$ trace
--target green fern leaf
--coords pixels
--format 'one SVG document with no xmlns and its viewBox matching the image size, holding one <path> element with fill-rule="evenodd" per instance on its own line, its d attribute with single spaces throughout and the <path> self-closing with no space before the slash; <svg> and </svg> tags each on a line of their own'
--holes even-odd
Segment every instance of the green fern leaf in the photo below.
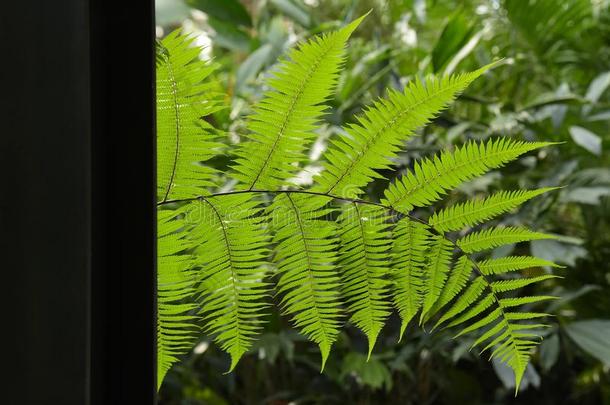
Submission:
<svg viewBox="0 0 610 405">
<path fill-rule="evenodd" d="M 424 159 L 421 163 L 416 163 L 414 169 L 391 184 L 385 191 L 385 198 L 382 202 L 401 212 L 407 213 L 415 207 L 425 207 L 438 200 L 448 191 L 453 189 L 460 184 L 483 174 L 491 169 L 500 167 L 525 153 L 552 144 L 545 142 L 525 142 L 515 141 L 505 138 L 497 140 L 491 140 L 485 143 L 470 142 L 452 152 L 444 152 L 432 159 Z"/>
<path fill-rule="evenodd" d="M 511 313 L 506 313 L 505 315 L 507 320 L 513 320 L 511 321 L 522 320 L 527 320 L 545 317 L 551 316 L 549 314 L 543 313 L 520 312 L 513 312 Z"/>
<path fill-rule="evenodd" d="M 318 344 L 321 352 L 323 369 L 333 343 L 336 339 L 341 325 L 341 304 L 339 296 L 340 278 L 335 266 L 337 238 L 334 223 L 323 219 L 331 210 L 321 209 L 330 202 L 331 198 L 298 194 L 283 194 L 276 197 L 270 207 L 275 234 L 274 239 L 276 246 L 275 260 L 278 264 L 280 276 L 277 286 L 278 291 L 284 295 L 282 302 L 285 313 L 291 315 L 296 326 L 309 338 Z"/>
<path fill-rule="evenodd" d="M 493 348 L 492 357 L 497 356 L 513 369 L 517 383 L 519 385 L 529 360 L 531 350 L 537 345 L 541 335 L 531 332 L 546 326 L 537 324 L 519 324 L 518 321 L 530 320 L 547 316 L 546 314 L 531 312 L 506 312 L 505 309 L 531 303 L 536 303 L 551 298 L 546 296 L 518 298 L 505 298 L 499 299 L 497 294 L 514 290 L 555 276 L 549 275 L 524 279 L 505 280 L 489 283 L 482 277 L 477 278 L 483 286 L 476 289 L 490 289 L 490 293 L 485 294 L 475 306 L 471 305 L 479 298 L 480 294 L 474 299 L 469 299 L 466 306 L 464 306 L 465 298 L 461 297 L 457 302 L 462 301 L 459 308 L 452 307 L 437 324 L 448 320 L 461 313 L 461 315 L 450 322 L 448 326 L 455 326 L 479 318 L 461 330 L 455 337 L 487 328 L 473 344 L 473 347 L 490 341 L 482 350 L 482 352 Z M 490 307 L 494 309 L 483 315 Z M 467 311 L 462 313 L 466 308 L 471 308 Z M 537 341 L 532 341 L 533 337 Z"/>
<path fill-rule="evenodd" d="M 214 142 L 217 130 L 201 118 L 221 110 L 220 95 L 215 90 L 217 83 L 209 79 L 214 69 L 210 64 L 199 59 L 200 48 L 192 46 L 194 38 L 182 35 L 178 29 L 162 40 L 157 54 L 156 83 L 157 119 L 157 200 L 162 201 L 173 199 L 188 198 L 209 193 L 205 190 L 214 185 L 215 170 L 199 163 L 214 157 L 222 144 Z"/>
<path fill-rule="evenodd" d="M 499 274 L 536 267 L 562 267 L 550 261 L 530 256 L 510 256 L 508 257 L 486 260 L 479 262 L 478 266 L 481 272 L 486 275 Z"/>
<path fill-rule="evenodd" d="M 498 247 L 504 245 L 521 242 L 544 239 L 552 239 L 557 237 L 552 235 L 536 232 L 520 227 L 495 227 L 480 231 L 471 233 L 464 237 L 457 240 L 457 244 L 464 252 L 469 253 L 477 252 Z"/>
<path fill-rule="evenodd" d="M 401 319 L 400 338 L 401 339 L 408 324 L 422 306 L 422 299 L 424 272 L 424 268 L 427 262 L 426 254 L 429 246 L 431 235 L 426 225 L 403 217 L 394 228 L 393 261 L 393 301 Z"/>
<path fill-rule="evenodd" d="M 536 303 L 547 300 L 556 299 L 558 298 L 554 296 L 524 296 L 526 297 L 508 298 L 500 299 L 499 302 L 500 307 L 507 308 Z"/>
<path fill-rule="evenodd" d="M 317 184 L 313 190 L 345 197 L 355 197 L 362 193 L 362 188 L 375 178 L 382 177 L 375 171 L 390 167 L 397 153 L 417 129 L 430 121 L 473 81 L 493 65 L 489 65 L 472 72 L 453 76 L 431 77 L 424 81 L 414 80 L 401 92 L 391 90 L 387 98 L 378 100 L 357 119 L 358 123 L 350 125 L 345 129 L 346 135 L 340 138 L 335 138 L 323 156 L 326 161 L 325 170 L 316 178 Z"/>
<path fill-rule="evenodd" d="M 486 281 L 481 277 L 476 277 L 467 289 L 445 313 L 441 317 L 436 323 L 433 328 L 433 330 L 448 320 L 461 313 L 472 305 L 484 291 L 486 287 Z"/>
<path fill-rule="evenodd" d="M 214 334 L 222 349 L 228 352 L 232 358 L 229 371 L 233 370 L 241 356 L 250 348 L 255 337 L 261 330 L 267 304 L 263 300 L 270 295 L 270 286 L 265 280 L 265 272 L 262 267 L 267 263 L 269 239 L 263 226 L 266 219 L 261 211 L 260 204 L 247 194 L 205 198 L 193 203 L 187 219 L 196 225 L 192 233 L 195 243 L 199 246 L 197 250 L 197 259 L 201 268 L 201 309 L 207 332 Z"/>
<path fill-rule="evenodd" d="M 479 320 L 479 321 L 475 322 L 462 330 L 453 338 L 455 338 L 482 328 L 499 319 L 503 314 L 502 308 L 495 308 L 495 309 Z M 488 304 L 491 306 L 492 303 Z M 483 302 L 482 300 L 479 304 Z"/>
<path fill-rule="evenodd" d="M 484 222 L 513 209 L 532 198 L 556 188 L 541 188 L 543 189 L 531 190 L 505 191 L 498 192 L 483 200 L 473 200 L 444 209 L 433 215 L 429 220 L 430 225 L 440 232 L 456 231 L 468 226 L 473 226 Z"/>
<path fill-rule="evenodd" d="M 316 37 L 289 52 L 287 60 L 282 61 L 274 76 L 266 82 L 271 88 L 255 108 L 249 122 L 250 135 L 248 141 L 241 144 L 236 153 L 237 158 L 233 177 L 242 182 L 242 186 L 248 189 L 265 188 L 275 189 L 281 187 L 299 168 L 294 164 L 305 160 L 305 150 L 315 137 L 316 124 L 325 109 L 324 103 L 331 94 L 336 84 L 340 67 L 343 63 L 346 43 L 349 37 L 365 16 L 363 16 L 338 31 Z"/>
<path fill-rule="evenodd" d="M 342 292 L 348 307 L 348 311 L 352 314 L 350 321 L 363 331 L 367 336 L 369 344 L 368 356 L 370 356 L 378 335 L 390 313 L 390 307 L 388 303 L 390 282 L 384 277 L 390 273 L 390 251 L 391 247 L 390 236 L 387 214 L 383 208 L 372 206 L 363 206 L 353 203 L 345 206 L 339 218 L 341 241 L 339 252 L 340 263 L 343 270 L 342 284 Z"/>
<path fill-rule="evenodd" d="M 481 353 L 496 345 L 508 336 L 509 331 L 507 331 L 508 324 L 505 319 L 501 318 L 494 326 L 490 328 L 477 339 L 475 341 L 471 346 L 471 349 L 482 344 L 490 339 L 494 336 L 498 335 L 490 344 L 481 351 Z"/>
<path fill-rule="evenodd" d="M 453 247 L 451 243 L 441 235 L 437 235 L 433 240 L 429 253 L 429 260 L 426 272 L 427 276 L 425 283 L 424 292 L 423 306 L 420 318 L 420 324 L 424 322 L 425 317 L 439 298 L 446 281 L 450 269 L 450 265 L 453 251 Z"/>
<path fill-rule="evenodd" d="M 180 206 L 176 211 L 159 210 L 159 381 L 180 355 L 191 348 L 198 319 L 231 358 L 231 371 L 261 332 L 272 287 L 267 280 L 271 245 L 274 249 L 273 261 L 277 267 L 276 287 L 283 312 L 289 316 L 297 329 L 320 347 L 323 368 L 343 321 L 342 301 L 351 317 L 350 321 L 367 335 L 369 357 L 394 303 L 402 320 L 400 336 L 419 311 L 422 324 L 442 310 L 433 329 L 443 325 L 462 328 L 455 336 L 477 333 L 476 344 L 513 368 L 518 386 L 544 325 L 530 323 L 547 315 L 530 311 L 529 306 L 551 298 L 547 296 L 514 297 L 513 291 L 556 276 L 546 274 L 537 277 L 494 280 L 495 276 L 532 267 L 557 265 L 531 256 L 516 256 L 475 262 L 467 255 L 510 243 L 555 237 L 517 227 L 498 227 L 475 231 L 453 242 L 444 233 L 479 225 L 550 189 L 499 192 L 482 200 L 468 201 L 439 211 L 426 221 L 408 215 L 414 207 L 427 208 L 462 183 L 501 166 L 530 151 L 551 144 L 542 142 L 523 142 L 503 138 L 482 143 L 472 142 L 419 163 L 389 186 L 381 203 L 356 199 L 368 183 L 392 165 L 391 161 L 418 127 L 428 122 L 489 66 L 464 75 L 413 81 L 402 93 L 391 91 L 387 98 L 376 102 L 345 130 L 346 136 L 335 140 L 325 154 L 326 166 L 312 189 L 295 191 L 285 188 L 305 160 L 306 150 L 316 135 L 316 125 L 335 86 L 343 60 L 346 41 L 361 19 L 336 32 L 317 37 L 289 53 L 268 83 L 270 89 L 255 108 L 249 124 L 249 139 L 237 146 L 234 179 L 240 190 L 209 194 L 208 189 L 215 186 L 217 173 L 202 164 L 216 154 L 221 145 L 214 142 L 215 130 L 201 118 L 221 108 L 210 75 L 214 69 L 198 59 L 199 49 L 190 47 L 192 40 L 174 33 L 160 43 L 157 52 L 159 113 L 159 206 Z M 333 200 L 346 200 L 337 218 Z M 261 194 L 276 194 L 275 199 L 258 199 Z M 454 250 L 458 250 L 458 260 L 451 266 Z"/>
<path fill-rule="evenodd" d="M 551 275 L 544 275 L 540 276 L 527 278 L 521 278 L 509 280 L 504 280 L 492 282 L 491 286 L 494 292 L 505 292 L 515 290 L 526 286 L 531 284 L 553 278 L 557 278 L 559 276 Z"/>
<path fill-rule="evenodd" d="M 472 270 L 472 262 L 465 256 L 460 256 L 450 272 L 446 283 L 438 299 L 431 309 L 426 314 L 423 319 L 424 323 L 433 316 L 441 309 L 457 296 L 465 287 L 470 277 Z"/>
<path fill-rule="evenodd" d="M 456 326 L 465 322 L 479 315 L 493 304 L 495 300 L 495 296 L 488 294 L 479 300 L 477 304 L 461 315 L 450 323 L 449 323 L 447 327 L 451 327 Z"/>
<path fill-rule="evenodd" d="M 159 210 L 158 215 L 158 234 L 157 311 L 157 379 L 159 388 L 165 375 L 174 363 L 178 361 L 178 356 L 187 352 L 191 349 L 195 341 L 198 330 L 196 323 L 197 317 L 192 314 L 197 306 L 190 300 L 195 294 L 195 282 L 192 256 L 186 252 L 190 247 L 184 222 L 181 218 L 184 213 L 183 210 L 172 211 L 168 210 Z"/>
</svg>

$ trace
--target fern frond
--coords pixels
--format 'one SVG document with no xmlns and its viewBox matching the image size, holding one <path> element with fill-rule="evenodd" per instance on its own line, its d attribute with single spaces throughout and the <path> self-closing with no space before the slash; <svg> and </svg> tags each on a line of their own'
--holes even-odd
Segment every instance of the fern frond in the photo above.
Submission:
<svg viewBox="0 0 610 405">
<path fill-rule="evenodd" d="M 409 83 L 402 92 L 390 90 L 387 98 L 378 100 L 361 115 L 357 119 L 357 123 L 347 126 L 345 137 L 335 138 L 323 156 L 326 161 L 325 170 L 316 178 L 317 184 L 313 190 L 351 198 L 363 193 L 361 188 L 374 179 L 382 176 L 375 171 L 390 167 L 397 153 L 417 129 L 430 121 L 473 81 L 493 65 L 489 65 L 475 71 L 459 75 L 435 77 L 430 77 L 423 82 L 416 79 Z"/>
<path fill-rule="evenodd" d="M 557 188 L 543 188 L 535 190 L 502 191 L 494 194 L 482 200 L 472 200 L 449 207 L 434 214 L 429 220 L 430 225 L 440 232 L 456 231 L 468 226 L 473 226 L 482 223 L 511 210 L 515 208 L 534 197 Z"/>
<path fill-rule="evenodd" d="M 550 316 L 550 314 L 542 313 L 538 313 L 526 312 L 528 313 L 520 312 L 514 312 L 510 313 L 506 313 L 506 319 L 511 320 L 528 320 L 538 318 L 546 317 Z"/>
<path fill-rule="evenodd" d="M 299 169 L 295 164 L 305 160 L 305 150 L 315 137 L 316 124 L 325 109 L 324 103 L 335 88 L 339 70 L 343 63 L 346 43 L 349 37 L 365 16 L 363 16 L 340 30 L 327 34 L 317 36 L 289 52 L 288 59 L 281 62 L 273 77 L 266 82 L 272 88 L 266 91 L 262 99 L 255 108 L 248 125 L 250 131 L 249 140 L 238 147 L 234 176 L 246 189 L 267 188 L 279 188 Z"/>
<path fill-rule="evenodd" d="M 536 232 L 520 227 L 494 227 L 487 229 L 471 233 L 462 238 L 458 239 L 456 243 L 464 252 L 469 253 L 477 252 L 498 247 L 499 246 L 527 241 L 557 238 L 553 235 Z"/>
<path fill-rule="evenodd" d="M 559 276 L 551 275 L 544 275 L 540 276 L 526 278 L 520 278 L 508 280 L 503 280 L 492 282 L 491 285 L 492 290 L 497 293 L 510 291 L 522 288 L 528 285 L 549 279 L 556 278 Z"/>
<path fill-rule="evenodd" d="M 405 217 L 400 220 L 394 229 L 393 257 L 392 273 L 393 283 L 393 301 L 401 319 L 400 338 L 401 339 L 408 324 L 422 306 L 422 298 L 424 274 L 424 268 L 427 262 L 427 252 L 430 242 L 431 234 L 426 225 Z"/>
<path fill-rule="evenodd" d="M 496 308 L 490 312 L 486 315 L 462 330 L 455 336 L 455 338 L 482 328 L 499 319 L 503 314 L 502 308 Z M 487 301 L 482 300 L 475 308 L 479 309 L 484 308 L 481 312 L 488 308 L 492 305 L 494 301 L 492 298 Z M 504 314 L 507 320 L 511 320 L 507 315 L 509 314 Z"/>
<path fill-rule="evenodd" d="M 270 208 L 275 236 L 276 249 L 275 260 L 278 264 L 280 276 L 277 286 L 277 291 L 283 295 L 282 305 L 286 314 L 291 315 L 296 327 L 310 339 L 317 343 L 320 348 L 323 369 L 333 343 L 336 339 L 341 325 L 340 278 L 336 268 L 336 254 L 335 249 L 337 244 L 335 223 L 323 219 L 332 211 L 324 208 L 332 199 L 326 197 L 297 194 L 284 194 L 276 196 Z"/>
<path fill-rule="evenodd" d="M 386 189 L 384 204 L 389 205 L 398 211 L 406 213 L 415 207 L 425 207 L 438 200 L 450 190 L 465 182 L 481 175 L 492 169 L 500 167 L 527 152 L 552 144 L 545 142 L 526 142 L 516 141 L 506 138 L 490 140 L 486 143 L 470 142 L 452 152 L 444 152 L 434 158 L 415 163 L 414 169 L 409 171 Z"/>
<path fill-rule="evenodd" d="M 461 255 L 451 270 L 447 280 L 438 299 L 432 307 L 423 318 L 424 323 L 429 319 L 458 295 L 465 287 L 470 277 L 472 270 L 472 263 L 466 256 Z"/>
<path fill-rule="evenodd" d="M 270 295 L 270 286 L 265 280 L 265 270 L 261 267 L 267 264 L 269 239 L 263 226 L 266 219 L 261 210 L 260 203 L 247 194 L 241 194 L 218 197 L 209 197 L 193 203 L 187 219 L 195 225 L 192 233 L 194 241 L 198 244 L 197 261 L 201 268 L 201 311 L 207 332 L 215 335 L 222 349 L 231 355 L 231 363 L 229 371 L 233 370 L 241 356 L 250 348 L 255 337 L 261 330 L 268 304 L 263 301 Z"/>
<path fill-rule="evenodd" d="M 513 369 L 518 388 L 528 363 L 531 351 L 538 343 L 540 336 L 532 331 L 543 328 L 547 325 L 533 324 L 521 324 L 517 321 L 530 320 L 547 316 L 546 314 L 534 312 L 506 312 L 507 309 L 527 304 L 537 303 L 554 297 L 542 296 L 515 298 L 501 298 L 499 294 L 521 288 L 536 282 L 540 282 L 553 277 L 551 274 L 537 277 L 489 282 L 482 276 L 477 277 L 472 285 L 466 291 L 437 323 L 435 327 L 444 322 L 450 320 L 448 327 L 456 326 L 462 324 L 467 324 L 455 337 L 478 331 L 482 331 L 481 335 L 476 339 L 472 347 L 487 343 L 482 352 L 493 348 L 492 357 L 497 357 Z M 477 294 L 473 294 L 468 291 L 472 290 Z"/>
<path fill-rule="evenodd" d="M 446 281 L 450 269 L 450 265 L 453 252 L 453 246 L 443 235 L 434 236 L 429 253 L 429 259 L 426 271 L 427 275 L 424 290 L 423 306 L 420 318 L 420 324 L 424 322 L 425 317 L 439 298 Z"/>
<path fill-rule="evenodd" d="M 421 161 L 386 189 L 382 204 L 353 198 L 362 193 L 362 188 L 392 165 L 391 160 L 418 127 L 428 122 L 489 66 L 463 75 L 413 81 L 402 93 L 394 91 L 365 111 L 325 153 L 326 166 L 312 190 L 287 190 L 287 183 L 305 159 L 305 152 L 315 136 L 316 124 L 324 112 L 324 104 L 333 91 L 343 61 L 345 43 L 362 18 L 338 31 L 317 37 L 294 50 L 282 61 L 249 122 L 249 139 L 238 146 L 234 177 L 240 190 L 210 194 L 206 189 L 215 186 L 215 171 L 200 164 L 213 157 L 220 144 L 214 142 L 215 130 L 201 118 L 221 108 L 209 77 L 213 69 L 198 59 L 199 50 L 190 46 L 193 41 L 174 32 L 158 45 L 159 205 L 183 206 L 177 210 L 159 210 L 159 306 L 158 310 L 159 382 L 177 357 L 192 347 L 197 320 L 203 321 L 203 327 L 231 357 L 230 372 L 262 331 L 272 287 L 267 280 L 271 245 L 274 249 L 273 261 L 277 267 L 276 287 L 282 308 L 299 331 L 320 346 L 323 368 L 343 320 L 343 300 L 352 323 L 367 335 L 369 356 L 394 304 L 402 320 L 400 336 L 419 311 L 421 324 L 437 316 L 435 326 L 460 327 L 455 337 L 476 332 L 475 343 L 514 369 L 518 387 L 543 325 L 532 322 L 547 315 L 529 307 L 552 297 L 542 295 L 519 297 L 515 290 L 555 277 L 549 274 L 521 279 L 518 269 L 557 265 L 531 256 L 513 256 L 476 262 L 468 255 L 510 243 L 555 237 L 518 227 L 498 227 L 472 232 L 454 242 L 443 233 L 477 226 L 551 189 L 496 193 L 482 200 L 468 201 L 439 211 L 426 221 L 408 215 L 414 207 L 426 208 L 463 183 L 551 143 L 518 141 L 503 138 L 482 143 L 474 142 Z M 262 193 L 276 196 L 266 207 L 256 198 Z M 346 201 L 335 221 L 337 211 L 330 203 L 333 199 Z M 515 278 L 495 280 L 511 273 Z M 458 259 L 452 264 L 455 249 Z"/>
<path fill-rule="evenodd" d="M 192 46 L 194 38 L 182 35 L 178 29 L 161 41 L 157 55 L 156 82 L 157 122 L 157 200 L 162 200 L 186 198 L 207 194 L 206 189 L 214 185 L 215 172 L 212 168 L 199 164 L 215 156 L 222 144 L 214 142 L 217 130 L 202 118 L 221 109 L 220 96 L 215 90 L 217 84 L 209 77 L 215 69 L 209 64 L 199 59 L 200 48 Z"/>
<path fill-rule="evenodd" d="M 508 256 L 510 257 L 499 258 L 486 260 L 479 262 L 478 266 L 481 272 L 486 275 L 499 274 L 536 267 L 562 267 L 550 261 L 530 256 Z"/>
<path fill-rule="evenodd" d="M 500 299 L 499 304 L 502 308 L 507 308 L 519 306 L 529 304 L 540 302 L 545 300 L 558 299 L 554 296 L 524 296 L 526 297 L 508 298 Z"/>
<path fill-rule="evenodd" d="M 475 278 L 469 286 L 457 300 L 441 317 L 436 323 L 433 328 L 433 330 L 448 320 L 461 313 L 472 305 L 476 301 L 486 288 L 486 281 L 480 276 Z"/>
<path fill-rule="evenodd" d="M 344 207 L 339 218 L 341 241 L 339 252 L 340 264 L 342 268 L 342 293 L 347 303 L 348 311 L 352 314 L 350 321 L 363 331 L 368 338 L 369 346 L 368 354 L 369 358 L 375 344 L 377 337 L 390 313 L 390 306 L 388 302 L 390 285 L 386 277 L 390 270 L 391 262 L 390 248 L 391 244 L 387 213 L 383 208 L 374 206 L 359 206 L 355 202 Z"/>
<path fill-rule="evenodd" d="M 165 375 L 174 363 L 178 361 L 178 356 L 187 352 L 191 349 L 195 341 L 198 328 L 196 324 L 197 317 L 192 314 L 196 307 L 191 300 L 195 293 L 195 280 L 192 268 L 193 264 L 193 256 L 185 252 L 191 247 L 188 240 L 184 221 L 182 220 L 183 210 L 172 211 L 168 210 L 159 210 L 158 215 L 158 242 L 157 246 L 158 256 L 157 289 L 157 388 L 159 388 Z"/>
<path fill-rule="evenodd" d="M 487 309 L 494 303 L 495 297 L 491 294 L 486 294 L 479 300 L 477 304 L 471 307 L 465 312 L 448 324 L 447 327 L 451 327 L 459 325 L 471 319 L 480 314 Z"/>
</svg>

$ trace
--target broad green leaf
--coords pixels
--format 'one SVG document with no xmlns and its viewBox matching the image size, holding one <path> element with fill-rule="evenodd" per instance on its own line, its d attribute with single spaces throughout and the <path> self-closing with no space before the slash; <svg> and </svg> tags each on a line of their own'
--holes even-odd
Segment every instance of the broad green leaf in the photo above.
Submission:
<svg viewBox="0 0 610 405">
<path fill-rule="evenodd" d="M 574 342 L 585 351 L 606 365 L 610 367 L 610 320 L 600 319 L 592 319 L 590 320 L 578 321 L 565 325 L 565 331 Z"/>
</svg>

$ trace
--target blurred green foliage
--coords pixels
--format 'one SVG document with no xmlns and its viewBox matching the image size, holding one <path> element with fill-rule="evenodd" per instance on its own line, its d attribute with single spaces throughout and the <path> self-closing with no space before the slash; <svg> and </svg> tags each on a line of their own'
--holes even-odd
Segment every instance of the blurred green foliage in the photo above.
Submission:
<svg viewBox="0 0 610 405">
<path fill-rule="evenodd" d="M 433 334 L 413 329 L 397 344 L 398 318 L 382 331 L 377 352 L 367 364 L 364 337 L 348 328 L 342 334 L 323 374 L 319 374 L 316 349 L 290 328 L 286 319 L 275 313 L 256 349 L 244 358 L 234 373 L 224 375 L 229 359 L 205 340 L 169 373 L 160 394 L 160 404 L 510 404 L 610 404 L 610 6 L 608 0 L 192 0 L 157 0 L 158 36 L 180 27 L 196 36 L 198 44 L 206 47 L 201 57 L 215 59 L 230 108 L 207 118 L 227 132 L 227 143 L 238 143 L 244 132 L 243 118 L 263 91 L 261 80 L 269 74 L 284 50 L 312 34 L 328 30 L 372 10 L 350 43 L 346 66 L 306 172 L 320 170 L 318 159 L 330 138 L 366 104 L 384 94 L 385 87 L 401 88 L 411 79 L 431 73 L 473 70 L 500 56 L 504 63 L 474 84 L 457 102 L 410 142 L 395 163 L 402 169 L 409 167 L 413 159 L 470 139 L 483 140 L 493 135 L 564 143 L 546 152 L 524 158 L 501 172 L 494 172 L 461 188 L 454 196 L 455 200 L 504 189 L 564 186 L 560 191 L 530 201 L 522 210 L 501 220 L 508 225 L 526 223 L 539 230 L 566 236 L 559 240 L 543 240 L 493 251 L 495 258 L 515 253 L 531 253 L 567 266 L 554 272 L 564 277 L 526 292 L 531 295 L 551 293 L 560 297 L 545 308 L 555 318 L 525 377 L 519 397 L 513 398 L 513 374 L 499 363 L 490 363 L 467 350 L 472 342 L 441 331 Z M 388 180 L 379 180 L 367 190 L 371 198 L 376 199 Z M 229 156 L 214 161 L 219 168 L 228 168 Z"/>
</svg>

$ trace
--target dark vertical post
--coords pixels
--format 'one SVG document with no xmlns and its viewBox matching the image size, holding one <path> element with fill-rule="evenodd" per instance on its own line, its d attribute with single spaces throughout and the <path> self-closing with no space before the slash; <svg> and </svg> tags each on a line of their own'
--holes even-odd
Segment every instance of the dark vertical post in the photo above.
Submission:
<svg viewBox="0 0 610 405">
<path fill-rule="evenodd" d="M 2 274 L 3 324 L 1 328 L 4 338 L 9 337 L 9 344 L 2 344 L 4 369 L 2 402 L 13 404 L 86 404 L 88 377 L 88 322 L 91 216 L 88 21 L 86 2 L 73 1 L 57 2 L 34 1 L 30 2 L 9 2 L 0 14 L 0 36 L 2 43 L 0 70 L 0 223 L 0 267 Z"/>
<path fill-rule="evenodd" d="M 2 404 L 153 404 L 155 400 L 155 264 L 154 37 L 154 2 L 129 2 L 112 0 L 8 1 L 0 14 L 0 89 L 0 270 L 2 274 L 3 342 L 3 363 Z"/>
<path fill-rule="evenodd" d="M 91 63 L 93 212 L 92 285 L 92 404 L 148 404 L 153 402 L 156 391 L 155 382 L 155 347 L 153 338 L 156 332 L 154 315 L 155 279 L 153 270 L 155 261 L 155 214 L 154 57 L 154 5 L 152 0 L 130 2 L 114 0 L 91 0 Z"/>
</svg>

